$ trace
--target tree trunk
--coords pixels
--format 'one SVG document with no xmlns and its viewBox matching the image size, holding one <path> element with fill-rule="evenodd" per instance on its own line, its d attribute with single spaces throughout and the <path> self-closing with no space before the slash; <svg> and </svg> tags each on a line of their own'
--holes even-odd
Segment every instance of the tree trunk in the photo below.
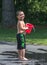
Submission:
<svg viewBox="0 0 47 65">
<path fill-rule="evenodd" d="M 14 4 L 14 0 L 2 0 L 2 23 L 4 27 L 10 27 L 15 25 L 16 24 L 15 17 Z"/>
</svg>

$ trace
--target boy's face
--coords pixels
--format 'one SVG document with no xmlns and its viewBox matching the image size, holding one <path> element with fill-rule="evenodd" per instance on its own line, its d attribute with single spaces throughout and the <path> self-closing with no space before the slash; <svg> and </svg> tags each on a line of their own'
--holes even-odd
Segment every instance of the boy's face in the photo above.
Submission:
<svg viewBox="0 0 47 65">
<path fill-rule="evenodd" d="M 24 12 L 19 12 L 18 17 L 17 15 L 18 20 L 24 20 L 25 16 Z"/>
</svg>

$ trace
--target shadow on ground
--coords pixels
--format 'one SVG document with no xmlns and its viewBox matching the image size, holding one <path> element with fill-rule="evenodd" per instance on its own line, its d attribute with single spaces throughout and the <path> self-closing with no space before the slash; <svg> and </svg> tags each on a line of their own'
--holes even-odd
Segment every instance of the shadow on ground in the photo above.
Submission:
<svg viewBox="0 0 47 65">
<path fill-rule="evenodd" d="M 29 61 L 21 61 L 18 59 L 18 53 L 17 53 L 16 45 L 7 45 L 6 43 L 5 44 L 0 44 L 0 65 L 47 65 L 47 47 L 44 47 L 44 46 L 43 47 L 35 46 L 33 45 L 34 46 L 30 45 L 31 46 L 31 48 L 29 47 L 29 45 L 27 46 L 27 50 L 26 50 L 26 56 L 29 59 Z M 35 49 L 37 49 L 36 51 Z M 29 50 L 28 47 L 29 47 Z M 34 48 L 36 48 L 34 49 Z M 46 48 L 46 49 L 45 49 Z M 34 49 L 34 50 L 33 49 Z M 40 52 L 41 51 L 41 52 Z"/>
</svg>

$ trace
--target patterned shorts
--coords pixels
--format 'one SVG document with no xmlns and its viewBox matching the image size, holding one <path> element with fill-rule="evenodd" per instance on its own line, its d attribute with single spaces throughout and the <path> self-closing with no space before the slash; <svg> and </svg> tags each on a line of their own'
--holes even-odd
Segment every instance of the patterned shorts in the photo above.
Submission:
<svg viewBox="0 0 47 65">
<path fill-rule="evenodd" d="M 25 35 L 22 33 L 18 33 L 16 37 L 17 37 L 17 49 L 21 50 L 19 49 L 25 49 L 26 48 L 25 39 Z"/>
</svg>

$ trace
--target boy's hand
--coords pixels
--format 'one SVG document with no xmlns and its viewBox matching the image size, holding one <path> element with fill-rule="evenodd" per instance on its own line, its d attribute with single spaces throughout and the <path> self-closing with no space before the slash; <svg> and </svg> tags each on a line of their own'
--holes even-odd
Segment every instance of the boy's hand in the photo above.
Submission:
<svg viewBox="0 0 47 65">
<path fill-rule="evenodd" d="M 29 29 L 27 26 L 26 29 Z"/>
</svg>

